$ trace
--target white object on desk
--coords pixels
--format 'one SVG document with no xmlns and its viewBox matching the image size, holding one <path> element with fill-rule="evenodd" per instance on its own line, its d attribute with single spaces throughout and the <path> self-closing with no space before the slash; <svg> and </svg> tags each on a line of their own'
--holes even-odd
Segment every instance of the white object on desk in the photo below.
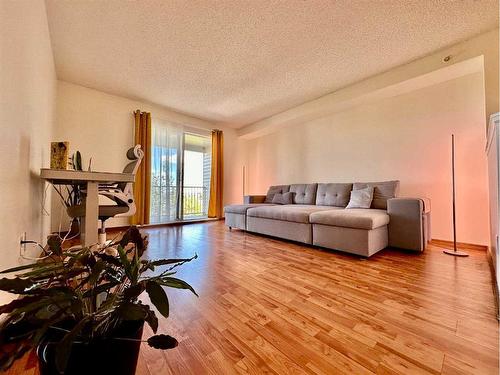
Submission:
<svg viewBox="0 0 500 375">
<path fill-rule="evenodd" d="M 40 171 L 40 177 L 54 185 L 86 184 L 85 207 L 85 217 L 83 218 L 82 243 L 85 247 L 98 243 L 98 190 L 99 184 L 109 184 L 128 182 L 134 182 L 134 175 L 127 173 L 92 172 L 84 171 L 62 170 L 42 168 Z"/>
</svg>

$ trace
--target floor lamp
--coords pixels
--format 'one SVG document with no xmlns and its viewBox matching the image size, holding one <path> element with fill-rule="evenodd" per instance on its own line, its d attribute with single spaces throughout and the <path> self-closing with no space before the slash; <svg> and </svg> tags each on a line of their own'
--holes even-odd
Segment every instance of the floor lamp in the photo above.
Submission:
<svg viewBox="0 0 500 375">
<path fill-rule="evenodd" d="M 246 177 L 246 168 L 244 165 L 242 168 L 242 185 L 243 201 L 245 198 L 245 193 Z"/>
<path fill-rule="evenodd" d="M 469 254 L 465 252 L 457 250 L 456 231 L 456 210 L 455 205 L 456 201 L 455 196 L 455 149 L 454 134 L 452 134 L 452 145 L 451 149 L 452 155 L 452 210 L 453 232 L 453 250 L 444 250 L 443 253 L 454 256 L 465 257 L 469 256 Z"/>
</svg>

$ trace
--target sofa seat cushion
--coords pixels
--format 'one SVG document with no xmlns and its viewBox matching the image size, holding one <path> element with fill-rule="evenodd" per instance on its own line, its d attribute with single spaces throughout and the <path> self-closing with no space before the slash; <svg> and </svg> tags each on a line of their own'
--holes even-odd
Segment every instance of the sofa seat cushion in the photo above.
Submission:
<svg viewBox="0 0 500 375">
<path fill-rule="evenodd" d="M 373 209 L 340 209 L 338 210 L 333 210 L 311 213 L 310 218 L 310 223 L 350 228 L 371 230 L 389 224 L 389 216 L 385 210 Z"/>
<path fill-rule="evenodd" d="M 245 215 L 247 212 L 247 210 L 253 208 L 263 206 L 274 206 L 274 204 L 268 204 L 264 203 L 260 204 L 256 203 L 258 204 L 237 204 L 229 205 L 224 207 L 224 212 L 229 213 L 241 214 Z"/>
<path fill-rule="evenodd" d="M 248 209 L 247 216 L 285 221 L 303 223 L 310 223 L 309 218 L 311 213 L 329 210 L 332 210 L 332 207 L 324 207 L 313 205 L 304 205 L 294 204 L 292 205 L 264 206 Z"/>
</svg>

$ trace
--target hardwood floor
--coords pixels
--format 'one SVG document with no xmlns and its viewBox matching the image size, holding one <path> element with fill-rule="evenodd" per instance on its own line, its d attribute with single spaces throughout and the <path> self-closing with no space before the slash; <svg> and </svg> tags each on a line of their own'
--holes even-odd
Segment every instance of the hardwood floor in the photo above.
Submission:
<svg viewBox="0 0 500 375">
<path fill-rule="evenodd" d="M 151 239 L 147 257 L 187 257 L 198 252 L 199 258 L 184 267 L 178 274 L 194 286 L 201 298 L 184 291 L 168 291 L 171 302 L 171 318 L 160 323 L 160 331 L 176 336 L 180 343 L 178 349 L 162 352 L 142 345 L 137 372 L 141 375 L 174 374 L 414 374 L 498 374 L 498 327 L 490 272 L 485 251 L 468 250 L 471 256 L 467 258 L 456 258 L 445 255 L 440 248 L 432 244 L 422 255 L 387 249 L 368 259 L 347 255 L 234 230 L 229 233 L 222 221 L 182 226 L 146 229 Z M 36 374 L 36 359 L 32 354 L 19 361 L 10 373 Z"/>
</svg>

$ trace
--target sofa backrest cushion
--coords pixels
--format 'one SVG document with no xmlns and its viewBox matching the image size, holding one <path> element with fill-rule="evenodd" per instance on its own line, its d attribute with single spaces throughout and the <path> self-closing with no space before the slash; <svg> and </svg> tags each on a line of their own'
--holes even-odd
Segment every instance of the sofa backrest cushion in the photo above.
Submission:
<svg viewBox="0 0 500 375">
<path fill-rule="evenodd" d="M 312 184 L 294 184 L 290 185 L 289 191 L 294 193 L 294 204 L 314 205 L 316 201 L 317 182 Z"/>
<path fill-rule="evenodd" d="M 353 184 L 353 190 L 363 189 L 370 186 L 374 188 L 373 198 L 371 208 L 380 209 L 387 209 L 387 200 L 391 198 L 396 198 L 399 193 L 399 186 L 400 182 L 397 180 L 392 181 L 375 182 L 361 183 L 358 182 Z"/>
<path fill-rule="evenodd" d="M 318 185 L 316 197 L 316 205 L 325 206 L 346 207 L 349 201 L 350 197 L 350 193 L 352 189 L 353 185 L 352 183 L 319 183 Z"/>
<path fill-rule="evenodd" d="M 275 204 L 279 204 L 284 205 L 293 204 L 293 198 L 295 194 L 296 193 L 288 192 L 286 193 L 276 193 L 273 198 L 272 203 Z"/>
<path fill-rule="evenodd" d="M 290 189 L 290 185 L 276 185 L 274 186 L 270 186 L 266 195 L 265 203 L 272 203 L 275 194 L 279 193 L 282 194 L 288 192 Z"/>
</svg>

